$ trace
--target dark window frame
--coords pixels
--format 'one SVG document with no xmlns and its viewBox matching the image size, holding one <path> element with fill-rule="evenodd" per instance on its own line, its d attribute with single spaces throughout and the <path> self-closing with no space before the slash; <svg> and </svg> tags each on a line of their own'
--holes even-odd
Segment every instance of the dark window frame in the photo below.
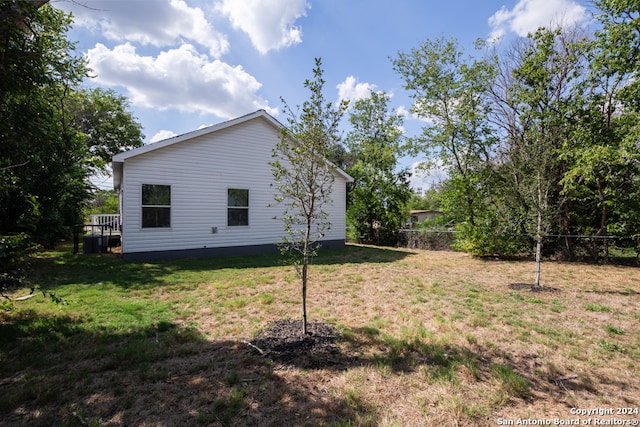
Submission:
<svg viewBox="0 0 640 427">
<path fill-rule="evenodd" d="M 227 188 L 227 227 L 249 227 L 249 189 L 233 188 Z"/>
<path fill-rule="evenodd" d="M 171 186 L 163 184 L 142 184 L 141 189 L 141 228 L 147 229 L 150 228 L 171 228 Z"/>
</svg>

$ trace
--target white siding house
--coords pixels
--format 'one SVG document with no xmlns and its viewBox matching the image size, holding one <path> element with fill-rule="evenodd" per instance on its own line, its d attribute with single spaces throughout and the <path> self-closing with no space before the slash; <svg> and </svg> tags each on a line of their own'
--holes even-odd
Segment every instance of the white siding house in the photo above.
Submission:
<svg viewBox="0 0 640 427">
<path fill-rule="evenodd" d="M 281 138 L 282 125 L 262 109 L 251 114 L 216 125 L 121 153 L 113 157 L 114 186 L 119 195 L 122 227 L 122 254 L 128 260 L 208 256 L 253 253 L 274 250 L 284 234 L 283 222 L 273 218 L 283 210 L 274 201 L 275 191 L 270 163 L 275 145 Z M 342 247 L 345 242 L 346 183 L 352 180 L 350 176 L 336 168 L 332 191 L 332 204 L 323 208 L 329 215 L 331 226 L 322 240 L 322 247 Z"/>
</svg>

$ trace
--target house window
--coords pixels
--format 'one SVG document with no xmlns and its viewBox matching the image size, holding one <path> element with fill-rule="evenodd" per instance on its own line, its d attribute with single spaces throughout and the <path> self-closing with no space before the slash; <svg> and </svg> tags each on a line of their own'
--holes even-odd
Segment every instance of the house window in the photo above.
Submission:
<svg viewBox="0 0 640 427">
<path fill-rule="evenodd" d="M 228 189 L 228 226 L 249 226 L 249 190 L 245 189 Z"/>
<path fill-rule="evenodd" d="M 168 185 L 164 185 L 142 184 L 142 228 L 166 228 L 170 227 L 171 209 L 171 187 Z"/>
</svg>

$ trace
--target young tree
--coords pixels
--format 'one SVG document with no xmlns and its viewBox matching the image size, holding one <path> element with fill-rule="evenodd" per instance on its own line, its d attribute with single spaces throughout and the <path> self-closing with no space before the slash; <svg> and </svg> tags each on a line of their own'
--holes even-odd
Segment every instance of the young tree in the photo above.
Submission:
<svg viewBox="0 0 640 427">
<path fill-rule="evenodd" d="M 403 224 L 406 218 L 405 205 L 412 193 L 408 181 L 408 170 L 396 172 L 397 160 L 402 152 L 401 142 L 402 134 L 402 117 L 388 110 L 389 96 L 384 93 L 377 93 L 372 91 L 369 97 L 356 101 L 350 117 L 352 128 L 346 139 L 346 144 L 354 161 L 348 172 L 354 179 L 351 190 L 347 218 L 351 226 L 355 228 L 360 238 L 367 242 L 380 241 L 388 241 Z"/>
<path fill-rule="evenodd" d="M 338 127 L 347 107 L 346 102 L 335 105 L 325 100 L 323 92 L 324 82 L 321 58 L 315 58 L 314 79 L 304 81 L 304 87 L 310 90 L 310 97 L 294 112 L 282 98 L 288 118 L 288 127 L 283 130 L 282 137 L 274 150 L 271 165 L 274 178 L 277 204 L 284 207 L 282 215 L 277 218 L 283 222 L 285 235 L 281 244 L 281 251 L 289 256 L 300 277 L 302 290 L 303 334 L 307 335 L 307 317 L 306 300 L 310 258 L 317 255 L 320 240 L 331 225 L 324 207 L 332 202 L 331 197 L 335 166 L 327 160 L 327 156 L 339 141 Z"/>
<path fill-rule="evenodd" d="M 566 165 L 562 158 L 562 152 L 574 146 L 572 133 L 583 97 L 580 83 L 584 77 L 585 63 L 580 38 L 574 32 L 561 29 L 553 30 L 540 29 L 514 49 L 509 57 L 511 62 L 502 68 L 501 82 L 509 81 L 509 85 L 493 86 L 492 91 L 497 107 L 493 118 L 506 133 L 500 151 L 503 157 L 500 170 L 510 184 L 505 188 L 510 202 L 519 204 L 520 219 L 524 229 L 535 241 L 536 270 L 534 286 L 540 287 L 540 268 L 543 244 L 543 240 L 551 231 L 560 227 L 559 218 L 567 199 L 561 193 L 560 182 L 566 171 Z"/>
</svg>

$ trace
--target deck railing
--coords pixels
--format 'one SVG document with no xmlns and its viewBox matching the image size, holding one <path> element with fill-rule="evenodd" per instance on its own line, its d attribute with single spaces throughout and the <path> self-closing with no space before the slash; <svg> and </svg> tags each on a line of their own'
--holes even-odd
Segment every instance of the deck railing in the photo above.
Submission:
<svg viewBox="0 0 640 427">
<path fill-rule="evenodd" d="M 120 232 L 120 227 L 121 223 L 120 214 L 91 214 L 91 225 L 96 226 L 106 226 L 110 227 L 113 232 Z"/>
</svg>

